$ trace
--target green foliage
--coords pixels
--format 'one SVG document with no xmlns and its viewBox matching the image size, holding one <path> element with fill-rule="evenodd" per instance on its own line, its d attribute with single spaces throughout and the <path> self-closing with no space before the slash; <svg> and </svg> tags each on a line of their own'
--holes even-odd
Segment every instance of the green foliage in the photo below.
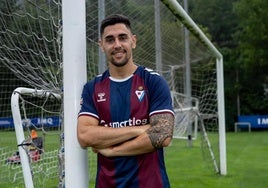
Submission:
<svg viewBox="0 0 268 188">
<path fill-rule="evenodd" d="M 268 4 L 268 0 L 228 0 L 224 1 L 220 0 L 195 0 L 193 1 L 189 1 L 189 11 L 194 21 L 208 28 L 209 32 L 212 36 L 212 40 L 219 48 L 224 58 L 225 95 L 226 117 L 226 123 L 231 126 L 226 128 L 231 131 L 233 123 L 236 121 L 238 110 L 244 115 L 257 114 L 268 114 L 268 109 L 267 96 L 264 91 L 264 85 L 268 83 L 268 78 L 267 74 L 268 68 L 268 16 L 267 12 Z M 238 96 L 240 99 L 240 106 L 238 106 L 237 100 Z"/>
<path fill-rule="evenodd" d="M 216 44 L 221 47 L 232 46 L 236 43 L 232 40 L 232 33 L 235 31 L 236 27 L 236 20 L 235 16 L 232 11 L 232 2 L 236 1 L 234 0 L 224 0 L 226 1 L 218 0 L 189 0 L 189 13 L 195 22 L 200 24 L 208 28 L 209 32 L 212 36 L 212 41 L 217 43 Z"/>
<path fill-rule="evenodd" d="M 235 32 L 234 36 L 234 40 L 238 40 L 238 46 L 236 50 L 239 55 L 237 59 L 240 69 L 240 81 L 241 87 L 239 91 L 241 97 L 241 101 L 242 107 L 241 112 L 245 114 L 267 114 L 268 112 L 267 96 L 265 96 L 264 89 L 264 84 L 266 84 L 268 79 L 267 73 L 268 69 L 268 17 L 267 13 L 268 1 L 264 0 L 256 0 L 252 1 L 246 0 L 240 0 L 234 4 L 234 11 L 237 15 L 238 19 L 238 23 L 239 29 Z"/>
<path fill-rule="evenodd" d="M 264 0 L 256 0 L 252 1 L 246 0 L 242 0 L 234 4 L 234 9 L 239 19 L 239 30 L 235 32 L 235 37 L 239 42 L 239 49 L 240 53 L 243 58 L 241 58 L 243 65 L 249 70 L 252 66 L 256 68 L 259 67 L 268 68 L 268 62 L 267 64 L 268 55 L 267 51 L 268 47 L 268 17 L 267 13 L 268 1 Z"/>
</svg>

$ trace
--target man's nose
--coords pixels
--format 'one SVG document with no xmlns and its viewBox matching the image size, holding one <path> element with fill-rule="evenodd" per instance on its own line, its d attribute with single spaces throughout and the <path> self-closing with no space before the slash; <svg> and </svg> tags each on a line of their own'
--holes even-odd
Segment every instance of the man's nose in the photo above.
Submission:
<svg viewBox="0 0 268 188">
<path fill-rule="evenodd" d="M 114 47 L 117 48 L 121 47 L 121 43 L 119 39 L 117 37 L 115 40 Z"/>
</svg>

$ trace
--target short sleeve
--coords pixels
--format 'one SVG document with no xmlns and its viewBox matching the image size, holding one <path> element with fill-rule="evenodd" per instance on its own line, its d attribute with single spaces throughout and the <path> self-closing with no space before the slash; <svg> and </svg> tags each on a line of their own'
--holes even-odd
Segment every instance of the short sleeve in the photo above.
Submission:
<svg viewBox="0 0 268 188">
<path fill-rule="evenodd" d="M 167 83 L 164 79 L 164 78 L 159 75 L 152 75 L 152 76 L 150 79 L 149 89 L 150 99 L 150 117 L 152 114 L 159 113 L 170 113 L 174 115 L 174 111 L 173 111 L 171 95 L 169 87 Z"/>
<path fill-rule="evenodd" d="M 85 115 L 93 116 L 94 117 L 98 119 L 99 119 L 97 111 L 93 100 L 94 88 L 94 82 L 92 81 L 90 82 L 89 82 L 84 85 L 81 97 L 81 108 L 79 113 L 78 116 Z"/>
</svg>

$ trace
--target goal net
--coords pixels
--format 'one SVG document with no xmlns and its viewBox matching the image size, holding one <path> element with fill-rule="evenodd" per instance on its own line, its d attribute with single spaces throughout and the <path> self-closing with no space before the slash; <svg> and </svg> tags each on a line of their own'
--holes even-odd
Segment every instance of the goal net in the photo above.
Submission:
<svg viewBox="0 0 268 188">
<path fill-rule="evenodd" d="M 61 96 L 57 94 L 46 91 L 20 87 L 14 90 L 11 99 L 11 107 L 13 116 L 13 120 L 15 128 L 17 148 L 13 147 L 12 151 L 9 147 L 0 148 L 1 182 L 6 182 L 7 185 L 13 184 L 17 186 L 25 185 L 27 187 L 44 187 L 44 185 L 52 185 L 57 181 L 62 182 L 64 177 L 59 169 L 59 163 L 62 164 L 64 160 L 63 153 L 63 143 L 59 142 L 58 141 L 61 136 L 62 123 L 61 110 Z"/>
<path fill-rule="evenodd" d="M 215 170 L 221 173 L 221 160 L 220 156 L 219 129 L 221 122 L 222 106 L 219 106 L 219 87 L 222 87 L 219 74 L 223 71 L 219 64 L 218 57 L 186 19 L 177 12 L 174 5 L 178 1 L 128 0 L 104 0 L 86 0 L 86 6 L 87 78 L 89 80 L 106 69 L 105 56 L 99 51 L 98 42 L 99 36 L 98 29 L 100 20 L 107 15 L 114 13 L 124 14 L 131 19 L 133 30 L 138 40 L 137 47 L 134 52 L 134 62 L 157 71 L 168 81 L 172 95 L 175 112 L 175 123 L 174 138 L 190 139 L 194 140 L 198 138 L 202 139 L 207 152 Z M 12 73 L 9 80 L 1 76 L 1 81 L 6 79 L 6 83 L 12 87 L 12 91 L 1 85 L 0 97 L 6 104 L 9 99 L 2 92 L 12 92 L 16 87 L 25 86 L 34 89 L 31 95 L 33 99 L 36 91 L 46 91 L 62 97 L 64 88 L 63 83 L 62 30 L 62 0 L 39 1 L 35 0 L 25 0 L 19 1 L 3 0 L 0 4 L 0 56 L 1 66 Z M 62 148 L 63 137 L 62 133 L 64 122 L 51 129 L 45 123 L 41 127 L 30 124 L 25 121 L 23 125 L 28 128 L 23 130 L 25 138 L 29 136 L 32 128 L 36 128 L 38 135 L 44 135 L 44 151 L 41 155 L 45 154 L 49 151 L 56 151 L 53 160 L 58 161 L 58 153 Z M 44 117 L 43 113 L 48 112 L 42 106 L 52 98 L 42 95 L 42 103 L 33 106 L 43 109 L 29 111 L 30 107 L 24 107 L 20 114 L 28 118 L 34 112 L 33 118 L 39 118 Z M 89 156 L 90 182 L 94 183 L 96 156 L 88 149 Z M 64 165 L 55 165 L 58 176 L 55 185 L 58 180 L 63 181 Z M 57 116 L 63 118 L 62 100 L 57 99 Z M 48 135 L 58 136 L 57 144 L 51 142 L 56 141 Z M 23 101 L 32 100 L 25 96 L 19 98 Z M 1 118 L 7 118 L 12 115 L 6 112 Z M 32 163 L 42 169 L 41 162 Z M 11 81 L 15 74 L 19 81 Z M 189 43 L 189 49 L 186 48 L 186 37 Z M 28 145 L 24 146 L 24 140 L 22 146 L 26 152 Z M 185 27 L 190 28 L 191 32 L 185 32 Z M 42 180 L 49 179 L 51 178 L 43 175 Z M 10 178 L 16 177 L 18 180 L 19 175 L 15 175 Z M 21 97 L 24 93 L 18 92 Z M 40 94 L 37 99 L 40 103 Z M 52 145 L 58 148 L 50 148 Z M 5 152 L 1 149 L 0 154 Z M 50 146 L 46 146 L 47 142 Z"/>
</svg>

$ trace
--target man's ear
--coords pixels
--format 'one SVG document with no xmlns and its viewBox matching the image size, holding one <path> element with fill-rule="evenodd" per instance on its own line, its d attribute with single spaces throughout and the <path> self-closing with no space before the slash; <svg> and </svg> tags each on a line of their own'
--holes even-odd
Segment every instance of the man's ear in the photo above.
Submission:
<svg viewBox="0 0 268 188">
<path fill-rule="evenodd" d="M 132 49 L 135 49 L 136 47 L 137 38 L 136 35 L 132 35 L 132 44 L 131 45 Z"/>
<path fill-rule="evenodd" d="M 100 48 L 101 48 L 102 52 L 104 52 L 102 41 L 101 38 L 98 43 Z"/>
</svg>

